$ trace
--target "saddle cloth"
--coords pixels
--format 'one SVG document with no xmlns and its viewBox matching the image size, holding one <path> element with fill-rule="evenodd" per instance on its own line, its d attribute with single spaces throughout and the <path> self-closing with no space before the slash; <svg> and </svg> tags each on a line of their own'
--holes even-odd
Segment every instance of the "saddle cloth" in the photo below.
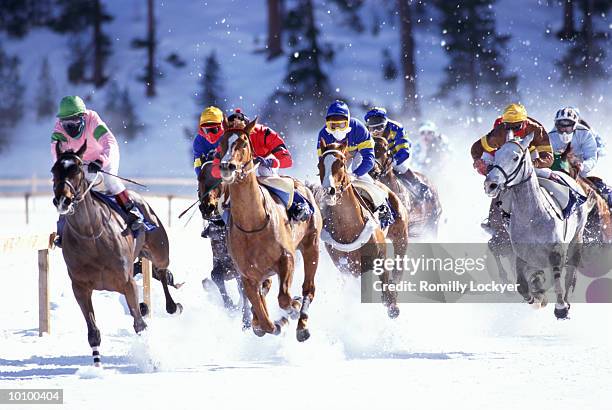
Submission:
<svg viewBox="0 0 612 410">
<path fill-rule="evenodd" d="M 562 179 L 563 184 L 550 179 L 538 177 L 538 181 L 541 191 L 548 202 L 553 208 L 556 214 L 562 219 L 566 219 L 572 212 L 572 208 L 578 203 L 586 201 L 586 194 L 580 185 L 572 178 L 563 172 L 554 171 L 552 172 Z M 510 195 L 501 194 L 499 198 L 501 202 L 501 208 L 507 213 L 511 213 Z"/>
<path fill-rule="evenodd" d="M 93 197 L 105 203 L 112 209 L 116 212 L 125 220 L 127 220 L 127 214 L 123 209 L 117 202 L 114 196 L 110 196 L 97 191 L 92 190 L 91 193 Z M 133 201 L 140 214 L 142 215 L 143 219 L 144 230 L 148 232 L 158 228 L 158 226 L 147 218 L 145 212 L 143 211 L 142 204 L 137 201 Z M 134 231 L 134 237 L 137 237 L 139 232 Z"/>
<path fill-rule="evenodd" d="M 263 176 L 257 177 L 258 182 L 265 187 L 274 194 L 285 203 L 287 209 L 290 208 L 293 203 L 294 195 L 295 191 L 294 182 L 291 177 L 275 176 Z"/>
<path fill-rule="evenodd" d="M 374 183 L 366 180 L 359 179 L 355 179 L 351 181 L 353 186 L 358 190 L 360 194 L 364 196 L 374 205 L 374 210 L 382 205 L 387 203 L 388 194 L 385 190 Z"/>
</svg>

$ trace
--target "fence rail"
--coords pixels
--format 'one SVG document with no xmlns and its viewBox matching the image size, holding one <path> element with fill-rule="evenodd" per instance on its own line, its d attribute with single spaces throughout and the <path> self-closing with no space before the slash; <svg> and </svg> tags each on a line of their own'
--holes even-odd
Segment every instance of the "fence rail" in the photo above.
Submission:
<svg viewBox="0 0 612 410">
<path fill-rule="evenodd" d="M 39 325 L 39 337 L 51 333 L 50 304 L 50 278 L 49 255 L 50 251 L 54 249 L 53 242 L 56 233 L 42 234 L 4 238 L 0 238 L 0 249 L 3 255 L 13 252 L 24 251 L 37 251 L 38 261 L 38 269 L 39 275 L 38 279 Z M 143 300 L 149 308 L 147 316 L 151 317 L 153 308 L 151 301 L 152 264 L 150 260 L 142 257 L 143 293 Z"/>
<path fill-rule="evenodd" d="M 0 198 L 16 198 L 23 197 L 25 220 L 26 225 L 30 223 L 30 219 L 31 197 L 42 197 L 51 195 L 51 189 L 52 183 L 51 179 L 34 178 L 28 178 L 0 179 Z M 196 187 L 197 183 L 194 179 L 186 178 L 129 178 L 148 186 L 173 187 Z M 168 227 L 172 227 L 172 201 L 175 199 L 195 199 L 195 189 L 193 196 L 176 194 L 149 192 L 142 193 L 143 196 L 166 198 L 168 205 L 168 209 L 166 222 Z M 24 189 L 20 191 L 3 191 L 3 188 L 18 188 L 23 187 Z M 43 191 L 39 190 L 40 187 L 46 188 Z"/>
</svg>

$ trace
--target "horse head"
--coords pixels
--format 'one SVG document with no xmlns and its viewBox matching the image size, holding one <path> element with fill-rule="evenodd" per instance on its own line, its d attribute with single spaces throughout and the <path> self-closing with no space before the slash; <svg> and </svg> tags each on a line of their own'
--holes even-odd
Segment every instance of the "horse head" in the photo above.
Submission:
<svg viewBox="0 0 612 410">
<path fill-rule="evenodd" d="M 220 166 L 221 176 L 224 182 L 231 183 L 235 182 L 238 175 L 238 180 L 240 180 L 253 169 L 254 149 L 249 137 L 251 130 L 256 126 L 257 118 L 253 119 L 244 129 L 236 128 L 231 128 L 226 130 L 220 142 L 221 158 Z M 244 171 L 248 164 L 251 164 L 251 169 Z"/>
<path fill-rule="evenodd" d="M 80 200 L 80 187 L 85 183 L 85 175 L 82 168 L 83 164 L 83 155 L 86 151 L 87 141 L 85 141 L 79 150 L 75 152 L 71 150 L 63 152 L 61 151 L 59 141 L 56 145 L 56 153 L 57 159 L 51 170 L 53 177 L 53 190 L 54 196 L 53 203 L 59 213 L 63 215 L 73 213 L 75 206 Z"/>
<path fill-rule="evenodd" d="M 529 146 L 534 137 L 532 133 L 522 139 L 510 139 L 495 152 L 494 165 L 487 175 L 484 184 L 484 189 L 486 194 L 492 197 L 497 196 L 500 191 L 519 184 L 531 176 L 533 169 L 533 165 L 529 153 Z"/>
<path fill-rule="evenodd" d="M 350 180 L 347 168 L 347 143 L 334 143 L 326 144 L 322 138 L 319 147 L 321 151 L 318 164 L 319 174 L 321 182 L 325 195 L 325 202 L 331 206 L 335 205 L 338 199 L 344 191 L 350 184 Z"/>
<path fill-rule="evenodd" d="M 393 160 L 393 156 L 388 141 L 385 137 L 381 136 L 375 136 L 373 138 L 375 142 L 374 152 L 375 156 L 375 163 L 373 168 L 370 172 L 370 174 L 374 179 L 378 179 L 382 176 L 387 175 L 391 169 L 391 165 Z"/>
<path fill-rule="evenodd" d="M 221 180 L 212 176 L 213 159 L 209 157 L 205 161 L 201 167 L 198 179 L 198 196 L 200 203 L 199 208 L 203 218 L 206 219 L 210 219 L 216 214 L 217 206 L 222 194 Z"/>
</svg>

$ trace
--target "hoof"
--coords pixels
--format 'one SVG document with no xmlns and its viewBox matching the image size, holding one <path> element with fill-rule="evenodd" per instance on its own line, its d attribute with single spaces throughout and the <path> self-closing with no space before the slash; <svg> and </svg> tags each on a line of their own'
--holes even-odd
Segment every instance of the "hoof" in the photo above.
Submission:
<svg viewBox="0 0 612 410">
<path fill-rule="evenodd" d="M 560 309 L 556 307 L 555 306 L 554 313 L 555 317 L 559 320 L 568 319 L 568 315 L 570 307 L 569 303 L 566 307 Z"/>
<path fill-rule="evenodd" d="M 302 298 L 300 297 L 294 297 L 290 308 L 288 313 L 289 317 L 291 320 L 295 320 L 299 319 L 300 315 L 300 311 L 302 306 Z"/>
<path fill-rule="evenodd" d="M 139 306 L 140 310 L 142 316 L 147 316 L 149 313 L 149 309 L 147 304 L 143 302 L 140 302 Z"/>
<path fill-rule="evenodd" d="M 167 305 L 166 308 L 167 313 L 171 315 L 179 315 L 182 313 L 183 309 L 182 305 L 180 303 L 176 303 L 173 305 Z"/>
<path fill-rule="evenodd" d="M 397 318 L 399 316 L 400 312 L 400 310 L 398 306 L 397 305 L 393 305 L 388 307 L 388 316 L 393 319 Z"/>
<path fill-rule="evenodd" d="M 177 312 L 176 312 L 178 315 L 182 314 L 183 310 L 183 308 L 182 304 L 178 303 L 176 303 L 177 308 Z"/>
<path fill-rule="evenodd" d="M 263 337 L 266 333 L 264 329 L 253 327 L 253 331 L 255 335 L 259 337 Z"/>
<path fill-rule="evenodd" d="M 282 318 L 280 319 L 274 323 L 274 327 L 273 334 L 276 335 L 280 335 L 282 331 L 283 328 L 288 324 L 288 320 L 286 318 Z"/>
<path fill-rule="evenodd" d="M 303 342 L 309 339 L 310 337 L 310 332 L 308 328 L 303 328 L 305 329 L 298 329 L 296 332 L 296 338 L 298 342 Z"/>
<path fill-rule="evenodd" d="M 134 326 L 135 332 L 140 335 L 147 327 L 146 322 L 145 324 L 144 321 L 140 324 L 138 324 Z"/>
</svg>

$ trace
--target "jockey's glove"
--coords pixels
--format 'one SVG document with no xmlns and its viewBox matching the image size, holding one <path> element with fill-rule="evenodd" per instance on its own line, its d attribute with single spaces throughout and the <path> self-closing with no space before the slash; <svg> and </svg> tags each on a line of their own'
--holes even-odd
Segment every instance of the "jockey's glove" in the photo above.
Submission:
<svg viewBox="0 0 612 410">
<path fill-rule="evenodd" d="M 89 174 L 90 173 L 95 174 L 99 172 L 102 168 L 102 163 L 100 160 L 96 160 L 89 163 L 87 169 Z"/>
<path fill-rule="evenodd" d="M 255 163 L 265 167 L 268 168 L 278 168 L 278 162 L 279 161 L 274 158 L 266 158 L 258 156 L 254 160 Z"/>
</svg>

